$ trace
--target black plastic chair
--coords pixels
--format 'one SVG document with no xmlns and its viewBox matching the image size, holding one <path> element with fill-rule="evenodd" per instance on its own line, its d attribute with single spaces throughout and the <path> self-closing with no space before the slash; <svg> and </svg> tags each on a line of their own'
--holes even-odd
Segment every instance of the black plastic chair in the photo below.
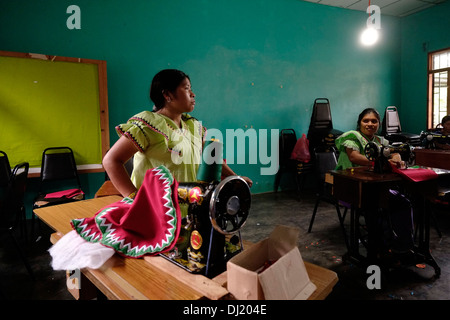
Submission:
<svg viewBox="0 0 450 320">
<path fill-rule="evenodd" d="M 337 162 L 337 158 L 335 149 L 323 146 L 314 149 L 315 167 L 315 171 L 317 176 L 317 180 L 319 184 L 317 198 L 307 233 L 310 233 L 313 225 L 320 202 L 324 201 L 335 206 L 341 228 L 344 235 L 344 239 L 347 245 L 347 237 L 344 224 L 345 217 L 349 207 L 348 205 L 341 204 L 332 194 L 332 181 L 326 178 L 329 171 L 335 169 Z M 345 206 L 343 215 L 340 209 L 341 205 Z"/>
<path fill-rule="evenodd" d="M 310 172 L 312 168 L 312 164 L 308 163 L 303 163 L 297 160 L 291 159 L 291 155 L 294 148 L 296 144 L 297 140 L 296 134 L 294 129 L 283 129 L 280 131 L 279 142 L 279 169 L 276 175 L 275 179 L 274 192 L 277 192 L 278 190 L 282 175 L 285 173 L 289 173 L 293 176 L 295 180 L 298 193 L 300 193 L 304 183 L 304 175 L 309 172 Z"/>
<path fill-rule="evenodd" d="M 7 233 L 11 238 L 31 277 L 34 279 L 33 272 L 14 234 L 15 229 L 19 226 L 23 227 L 21 231 L 26 235 L 26 215 L 24 203 L 24 197 L 27 185 L 27 179 L 29 168 L 29 163 L 24 162 L 15 166 L 11 174 L 6 194 L 6 198 L 2 200 L 0 207 L 0 231 L 2 234 Z"/>
<path fill-rule="evenodd" d="M 6 153 L 2 151 L 0 151 L 0 190 L 4 190 L 7 188 L 8 184 L 11 174 L 11 170 L 10 163 L 8 157 Z"/>
<path fill-rule="evenodd" d="M 310 131 L 323 130 L 329 130 L 333 129 L 333 125 L 329 100 L 326 98 L 317 98 L 314 102 L 310 125 Z"/>
<path fill-rule="evenodd" d="M 320 147 L 324 145 L 334 147 L 336 138 L 344 132 L 333 128 L 333 124 L 330 103 L 327 98 L 317 98 L 314 102 L 310 123 L 308 131 L 307 137 L 310 143 L 310 150 L 313 154 L 315 148 Z"/>
<path fill-rule="evenodd" d="M 81 184 L 78 173 L 73 151 L 70 147 L 53 147 L 44 149 L 42 156 L 39 191 L 38 196 L 34 199 L 33 210 L 44 207 L 54 205 L 83 200 L 85 197 L 83 191 L 75 197 L 62 196 L 60 197 L 47 197 L 47 194 L 58 191 L 62 191 L 69 188 L 69 186 L 75 189 L 82 190 Z M 32 228 L 34 234 L 34 224 L 35 216 L 33 213 L 32 218 Z M 64 183 L 64 187 L 62 187 L 62 183 Z"/>
<path fill-rule="evenodd" d="M 381 135 L 385 137 L 391 144 L 397 142 L 408 143 L 414 146 L 421 146 L 421 138 L 419 134 L 416 134 L 404 132 L 403 133 L 397 109 L 395 106 L 388 106 L 385 110 L 384 117 L 382 123 Z"/>
</svg>

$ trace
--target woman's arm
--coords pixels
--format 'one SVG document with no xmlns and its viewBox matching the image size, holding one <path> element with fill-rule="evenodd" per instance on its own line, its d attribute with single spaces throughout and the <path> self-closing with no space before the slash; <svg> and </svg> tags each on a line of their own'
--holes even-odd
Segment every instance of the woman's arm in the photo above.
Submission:
<svg viewBox="0 0 450 320">
<path fill-rule="evenodd" d="M 237 175 L 238 174 L 234 173 L 232 169 L 224 162 L 222 164 L 222 175 L 226 177 L 229 176 L 233 175 Z M 246 182 L 249 186 L 250 187 L 251 187 L 253 183 L 251 179 L 247 177 L 243 176 L 241 176 Z"/>
<path fill-rule="evenodd" d="M 106 154 L 103 160 L 103 165 L 111 181 L 118 191 L 125 197 L 136 191 L 136 188 L 132 182 L 124 165 L 138 150 L 136 146 L 127 138 L 125 136 L 121 136 L 119 139 Z"/>
<path fill-rule="evenodd" d="M 347 156 L 348 154 L 349 159 L 352 163 L 364 166 L 371 166 L 372 162 L 359 152 L 355 150 L 350 148 L 346 148 Z M 400 168 L 404 168 L 405 166 L 405 162 L 401 160 L 401 155 L 398 153 L 393 153 L 388 161 L 393 164 Z"/>
<path fill-rule="evenodd" d="M 351 148 L 346 148 L 346 152 L 350 161 L 355 164 L 363 166 L 369 166 L 372 164 L 370 160 L 368 160 L 366 156 L 361 154 L 360 152 Z"/>
</svg>

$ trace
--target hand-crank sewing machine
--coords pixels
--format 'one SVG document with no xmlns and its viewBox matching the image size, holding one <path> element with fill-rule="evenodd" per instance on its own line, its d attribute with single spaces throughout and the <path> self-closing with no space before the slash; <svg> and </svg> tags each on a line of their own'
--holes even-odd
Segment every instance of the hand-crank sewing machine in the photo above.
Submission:
<svg viewBox="0 0 450 320">
<path fill-rule="evenodd" d="M 172 262 L 192 273 L 199 273 L 211 278 L 226 270 L 226 261 L 243 250 L 243 246 L 240 231 L 247 219 L 251 203 L 251 194 L 249 186 L 241 176 L 229 176 L 219 182 L 220 178 L 207 182 L 202 181 L 196 182 L 180 183 L 178 187 L 178 199 L 183 218 L 179 237 L 175 249 L 170 252 L 161 255 Z"/>
<path fill-rule="evenodd" d="M 403 162 L 404 160 L 406 165 L 414 165 L 415 161 L 414 147 L 410 146 L 409 144 L 403 143 L 395 143 L 389 146 L 380 146 L 373 142 L 369 142 L 365 148 L 365 155 L 369 160 L 374 162 L 374 172 L 378 173 L 382 173 L 387 171 L 390 169 L 388 161 L 391 155 L 398 152 L 401 156 Z"/>
</svg>

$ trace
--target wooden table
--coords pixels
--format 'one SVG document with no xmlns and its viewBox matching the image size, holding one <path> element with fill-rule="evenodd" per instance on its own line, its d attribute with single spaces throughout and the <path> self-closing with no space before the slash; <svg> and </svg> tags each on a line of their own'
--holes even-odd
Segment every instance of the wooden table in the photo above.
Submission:
<svg viewBox="0 0 450 320">
<path fill-rule="evenodd" d="M 336 198 L 351 205 L 350 224 L 348 248 L 348 252 L 345 258 L 349 259 L 365 266 L 379 263 L 377 256 L 378 252 L 377 243 L 379 235 L 379 231 L 376 227 L 379 214 L 379 209 L 388 209 L 389 189 L 392 188 L 397 189 L 400 187 L 410 193 L 414 213 L 419 231 L 418 243 L 415 249 L 416 254 L 435 268 L 437 277 L 440 273 L 440 268 L 432 256 L 429 247 L 429 233 L 430 225 L 429 218 L 430 214 L 426 211 L 426 197 L 436 193 L 437 187 L 436 183 L 437 179 L 420 182 L 410 182 L 405 180 L 399 175 L 395 173 L 375 173 L 367 167 L 359 167 L 351 169 L 334 171 L 329 172 L 333 175 L 333 193 Z M 364 257 L 359 251 L 361 241 L 359 231 L 360 226 L 359 219 L 361 213 L 364 213 L 367 229 L 367 253 Z"/>
<path fill-rule="evenodd" d="M 450 170 L 450 150 L 440 150 L 426 149 L 422 149 L 414 148 L 415 157 L 415 161 L 417 165 Z"/>
<path fill-rule="evenodd" d="M 116 254 L 100 268 L 95 270 L 87 268 L 82 270 L 83 275 L 91 282 L 109 299 L 134 299 L 169 300 L 222 299 L 232 299 L 231 295 L 226 288 L 226 271 L 213 279 L 209 279 L 201 275 L 192 274 L 159 256 L 149 256 L 139 259 L 125 258 Z M 74 219 L 94 216 L 97 211 L 106 206 L 123 198 L 119 196 L 105 196 L 92 199 L 43 208 L 37 209 L 34 212 L 40 219 L 57 232 L 52 235 L 52 243 L 56 242 L 60 237 L 72 230 L 69 222 Z M 316 285 L 317 289 L 308 299 L 312 300 L 325 299 L 332 290 L 338 279 L 335 272 L 304 261 L 310 280 Z"/>
</svg>

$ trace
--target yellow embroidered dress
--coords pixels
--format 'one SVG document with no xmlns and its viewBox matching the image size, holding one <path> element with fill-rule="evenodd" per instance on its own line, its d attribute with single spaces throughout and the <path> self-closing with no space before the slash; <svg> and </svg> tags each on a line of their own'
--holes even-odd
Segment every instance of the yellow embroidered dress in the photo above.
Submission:
<svg viewBox="0 0 450 320">
<path fill-rule="evenodd" d="M 198 167 L 201 162 L 202 144 L 207 130 L 202 126 L 200 121 L 189 115 L 183 114 L 180 128 L 169 118 L 160 114 L 148 111 L 143 111 L 130 118 L 126 123 L 118 125 L 116 129 L 119 136 L 123 135 L 129 138 L 136 146 L 140 150 L 134 156 L 131 180 L 138 189 L 141 185 L 147 170 L 163 165 L 169 170 L 178 182 L 195 182 Z"/>
</svg>

